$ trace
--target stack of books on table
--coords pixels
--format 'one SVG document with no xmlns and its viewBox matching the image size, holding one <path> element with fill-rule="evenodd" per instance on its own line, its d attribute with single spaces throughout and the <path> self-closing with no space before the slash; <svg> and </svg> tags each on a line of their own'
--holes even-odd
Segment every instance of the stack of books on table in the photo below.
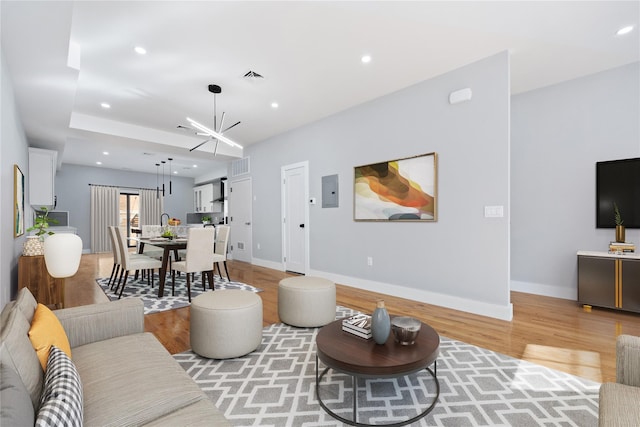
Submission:
<svg viewBox="0 0 640 427">
<path fill-rule="evenodd" d="M 350 333 L 357 336 L 365 339 L 369 339 L 372 337 L 371 328 L 371 316 L 366 314 L 357 314 L 344 319 L 343 318 L 342 325 L 342 330 Z"/>
<path fill-rule="evenodd" d="M 634 243 L 626 242 L 610 242 L 609 251 L 609 252 L 614 253 L 618 252 L 627 253 L 634 253 L 635 251 L 635 245 Z"/>
</svg>

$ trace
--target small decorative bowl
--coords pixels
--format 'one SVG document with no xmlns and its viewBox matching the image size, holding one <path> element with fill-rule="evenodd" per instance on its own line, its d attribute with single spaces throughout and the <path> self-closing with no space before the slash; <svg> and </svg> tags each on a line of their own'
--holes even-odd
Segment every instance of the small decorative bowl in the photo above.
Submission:
<svg viewBox="0 0 640 427">
<path fill-rule="evenodd" d="M 421 322 L 417 319 L 410 317 L 400 316 L 402 317 L 394 317 L 391 322 L 391 326 L 396 342 L 402 345 L 413 345 L 421 327 Z"/>
</svg>

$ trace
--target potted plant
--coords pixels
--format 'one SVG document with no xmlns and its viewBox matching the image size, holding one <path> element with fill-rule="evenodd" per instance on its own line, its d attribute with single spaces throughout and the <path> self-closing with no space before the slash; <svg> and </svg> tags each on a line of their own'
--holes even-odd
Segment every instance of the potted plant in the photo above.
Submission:
<svg viewBox="0 0 640 427">
<path fill-rule="evenodd" d="M 48 217 L 49 210 L 45 207 L 41 207 L 36 215 L 33 226 L 29 227 L 26 231 L 28 232 L 36 230 L 38 231 L 32 236 L 28 236 L 24 244 L 23 255 L 28 256 L 42 255 L 44 252 L 43 241 L 46 236 L 54 234 L 54 232 L 48 230 L 50 224 L 58 224 L 57 220 Z"/>
<path fill-rule="evenodd" d="M 45 235 L 51 235 L 55 233 L 49 230 L 49 224 L 58 224 L 58 221 L 52 218 L 48 217 L 49 210 L 45 207 L 41 207 L 36 216 L 34 222 L 33 226 L 29 227 L 26 231 L 28 232 L 36 230 L 35 236 L 40 237 L 40 240 L 43 240 Z"/>
<path fill-rule="evenodd" d="M 211 222 L 211 217 L 209 216 L 203 216 L 202 219 L 202 223 L 205 224 L 210 224 Z"/>
<path fill-rule="evenodd" d="M 624 224 L 623 226 L 624 221 L 621 216 L 619 209 L 616 203 L 614 201 L 614 220 L 616 227 L 616 235 L 615 233 L 616 242 L 625 242 L 625 229 Z"/>
</svg>

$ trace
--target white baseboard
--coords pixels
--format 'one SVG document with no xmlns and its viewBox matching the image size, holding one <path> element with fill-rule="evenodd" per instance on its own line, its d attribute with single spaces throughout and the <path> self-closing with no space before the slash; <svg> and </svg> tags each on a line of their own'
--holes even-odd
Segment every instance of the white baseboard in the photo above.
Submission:
<svg viewBox="0 0 640 427">
<path fill-rule="evenodd" d="M 513 307 L 511 303 L 506 306 L 480 302 L 464 298 L 395 285 L 358 278 L 340 275 L 311 269 L 308 273 L 308 275 L 323 277 L 344 285 L 413 300 L 430 304 L 503 320 L 511 321 L 513 317 Z M 280 271 L 284 271 L 284 264 L 257 258 L 252 258 L 252 264 L 263 267 Z M 372 310 L 375 304 L 372 300 Z"/>
<path fill-rule="evenodd" d="M 522 292 L 527 293 L 570 300 L 577 301 L 577 288 L 560 288 L 560 287 L 528 282 L 513 280 L 510 281 L 512 291 Z"/>
<path fill-rule="evenodd" d="M 276 270 L 279 271 L 284 271 L 284 267 L 283 263 L 270 261 L 262 259 L 256 258 L 252 258 L 251 262 L 254 266 L 255 265 Z"/>
<path fill-rule="evenodd" d="M 398 297 L 410 299 L 417 301 L 480 315 L 504 320 L 511 321 L 513 317 L 513 307 L 511 303 L 506 306 L 480 302 L 459 297 L 432 292 L 390 284 L 346 276 L 315 270 L 311 270 L 308 274 L 326 278 L 338 283 L 370 291 L 382 293 Z M 372 300 L 372 308 L 375 304 Z"/>
</svg>

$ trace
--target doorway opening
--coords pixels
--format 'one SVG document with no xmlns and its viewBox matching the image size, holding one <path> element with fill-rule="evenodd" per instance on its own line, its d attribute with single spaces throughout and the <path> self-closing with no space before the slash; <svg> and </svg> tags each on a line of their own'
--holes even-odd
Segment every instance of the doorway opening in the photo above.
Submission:
<svg viewBox="0 0 640 427">
<path fill-rule="evenodd" d="M 119 199 L 119 225 L 126 233 L 128 247 L 133 247 L 135 246 L 130 239 L 139 230 L 140 202 L 138 194 L 132 193 L 121 192 Z"/>
</svg>

